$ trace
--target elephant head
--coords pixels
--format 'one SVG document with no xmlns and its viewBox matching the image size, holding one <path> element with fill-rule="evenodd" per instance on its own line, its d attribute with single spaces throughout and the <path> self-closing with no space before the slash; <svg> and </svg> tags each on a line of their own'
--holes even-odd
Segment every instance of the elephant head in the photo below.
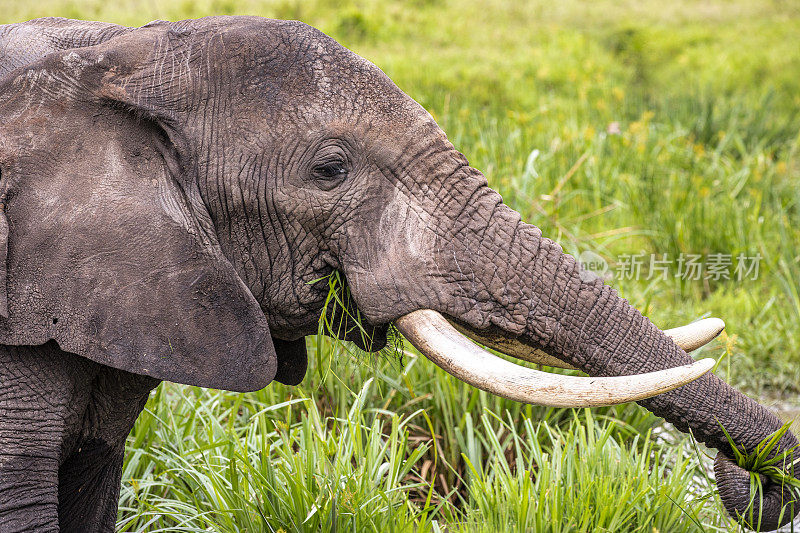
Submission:
<svg viewBox="0 0 800 533">
<path fill-rule="evenodd" d="M 682 349 L 697 343 L 683 339 L 680 346 L 599 280 L 588 280 L 575 260 L 512 210 L 453 146 L 431 116 L 375 66 L 306 24 L 250 17 L 219 17 L 174 23 L 156 22 L 137 29 L 49 20 L 37 22 L 48 30 L 40 51 L 23 47 L 0 73 L 0 159 L 6 307 L 1 308 L 0 344 L 40 344 L 54 338 L 63 349 L 120 369 L 184 383 L 243 391 L 259 389 L 274 379 L 291 384 L 301 381 L 306 367 L 304 336 L 315 332 L 328 288 L 310 282 L 336 272 L 344 275 L 357 310 L 370 327 L 360 346 L 372 350 L 382 347 L 388 325 L 394 323 L 429 358 L 471 384 L 518 400 L 566 405 L 593 405 L 633 400 L 720 451 L 715 466 L 721 497 L 731 515 L 744 510 L 750 501 L 749 475 L 729 459 L 733 454 L 721 426 L 748 451 L 782 424 L 775 416 L 710 373 Z M 594 377 L 547 377 L 494 357 L 465 342 L 454 326 L 480 341 L 526 359 L 575 367 Z M 783 506 L 794 501 L 788 489 L 767 480 L 753 526 L 771 530 L 794 517 Z M 705 340 L 719 332 L 718 321 L 700 325 Z M 23 26 L 5 28 L 5 40 L 18 39 Z M 789 450 L 798 442 L 787 432 L 778 449 Z"/>
</svg>

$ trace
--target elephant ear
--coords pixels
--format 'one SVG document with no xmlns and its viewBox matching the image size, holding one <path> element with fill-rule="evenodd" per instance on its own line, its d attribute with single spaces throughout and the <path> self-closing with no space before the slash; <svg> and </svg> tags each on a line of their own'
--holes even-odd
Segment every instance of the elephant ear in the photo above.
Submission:
<svg viewBox="0 0 800 533">
<path fill-rule="evenodd" d="M 209 215 L 199 195 L 191 160 L 177 148 L 178 129 L 162 120 L 151 97 L 146 108 L 139 105 L 135 85 L 125 89 L 110 80 L 109 72 L 134 71 L 116 62 L 114 51 L 85 49 L 50 55 L 0 82 L 0 153 L 2 215 L 0 219 L 0 277 L 6 277 L 0 302 L 7 301 L 7 309 L 0 308 L 0 343 L 10 345 L 38 345 L 54 339 L 62 349 L 115 368 L 187 384 L 239 391 L 259 390 L 274 378 L 278 365 L 267 322 L 261 308 L 220 249 Z"/>
</svg>

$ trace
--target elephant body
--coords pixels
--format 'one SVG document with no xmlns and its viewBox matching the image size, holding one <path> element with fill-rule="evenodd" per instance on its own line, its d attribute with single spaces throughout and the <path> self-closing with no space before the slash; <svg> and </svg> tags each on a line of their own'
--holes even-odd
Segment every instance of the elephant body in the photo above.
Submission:
<svg viewBox="0 0 800 533">
<path fill-rule="evenodd" d="M 195 21 L 155 22 L 139 28 L 47 18 L 0 28 L 0 361 L 0 531 L 109 531 L 113 529 L 125 439 L 153 387 L 161 380 L 240 391 L 258 390 L 273 380 L 298 384 L 306 372 L 305 336 L 315 332 L 328 290 L 312 281 L 340 272 L 353 296 L 341 318 L 341 336 L 370 351 L 382 348 L 389 324 L 419 309 L 435 310 L 473 332 L 490 332 L 538 350 L 594 376 L 626 376 L 688 365 L 692 358 L 602 281 L 584 275 L 576 261 L 508 206 L 448 140 L 431 116 L 375 66 L 304 23 L 249 17 L 212 17 Z M 747 507 L 749 474 L 735 466 L 720 424 L 748 450 L 782 425 L 775 415 L 709 373 L 693 383 L 639 403 L 720 451 L 716 461 L 722 500 L 732 515 Z M 793 499 L 787 488 L 767 482 L 760 528 L 771 529 L 792 518 L 780 509 Z M 778 449 L 791 449 L 798 441 L 787 432 Z M 351 319 L 360 314 L 367 331 L 356 331 Z"/>
</svg>

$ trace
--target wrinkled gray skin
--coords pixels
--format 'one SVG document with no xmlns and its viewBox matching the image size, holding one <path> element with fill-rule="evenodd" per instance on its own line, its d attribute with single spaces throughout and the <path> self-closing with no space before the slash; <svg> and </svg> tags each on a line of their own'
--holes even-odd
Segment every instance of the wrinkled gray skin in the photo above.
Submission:
<svg viewBox="0 0 800 533">
<path fill-rule="evenodd" d="M 7 251 L 0 310 L 0 531 L 112 531 L 115 517 L 124 440 L 152 388 L 162 379 L 241 391 L 260 389 L 274 379 L 294 385 L 302 379 L 307 365 L 303 337 L 315 332 L 327 288 L 307 283 L 337 270 L 345 275 L 360 312 L 374 328 L 371 349 L 381 348 L 389 322 L 420 307 L 437 310 L 476 330 L 493 329 L 540 348 L 596 376 L 636 374 L 685 364 L 691 358 L 601 281 L 582 282 L 576 262 L 506 205 L 420 106 L 398 89 L 379 69 L 305 24 L 246 17 L 224 17 L 174 23 L 153 23 L 138 29 L 55 18 L 0 27 L 0 182 L 4 212 L 0 222 L 0 252 Z M 730 513 L 747 506 L 749 475 L 725 459 L 730 450 L 717 421 L 748 449 L 781 425 L 776 417 L 711 374 L 691 384 L 640 404 L 720 451 L 715 468 L 721 496 Z M 791 495 L 767 482 L 761 529 L 778 527 L 780 507 Z M 781 444 L 785 449 L 798 441 L 788 433 Z"/>
</svg>

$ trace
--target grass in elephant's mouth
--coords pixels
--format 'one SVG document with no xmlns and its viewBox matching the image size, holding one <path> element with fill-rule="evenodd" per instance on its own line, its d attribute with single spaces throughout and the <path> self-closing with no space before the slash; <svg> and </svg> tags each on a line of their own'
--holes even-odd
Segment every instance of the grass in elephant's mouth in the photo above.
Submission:
<svg viewBox="0 0 800 533">
<path fill-rule="evenodd" d="M 328 336 L 356 360 L 369 363 L 374 366 L 376 359 L 385 359 L 396 362 L 401 369 L 403 363 L 404 347 L 402 335 L 393 325 L 389 325 L 386 335 L 386 345 L 376 352 L 367 352 L 360 349 L 351 342 L 343 342 L 339 339 L 357 337 L 363 346 L 372 345 L 374 340 L 369 327 L 355 304 L 351 294 L 350 289 L 343 276 L 339 271 L 334 271 L 327 276 L 312 281 L 311 283 L 327 283 L 327 294 L 319 320 L 317 337 Z"/>
</svg>

